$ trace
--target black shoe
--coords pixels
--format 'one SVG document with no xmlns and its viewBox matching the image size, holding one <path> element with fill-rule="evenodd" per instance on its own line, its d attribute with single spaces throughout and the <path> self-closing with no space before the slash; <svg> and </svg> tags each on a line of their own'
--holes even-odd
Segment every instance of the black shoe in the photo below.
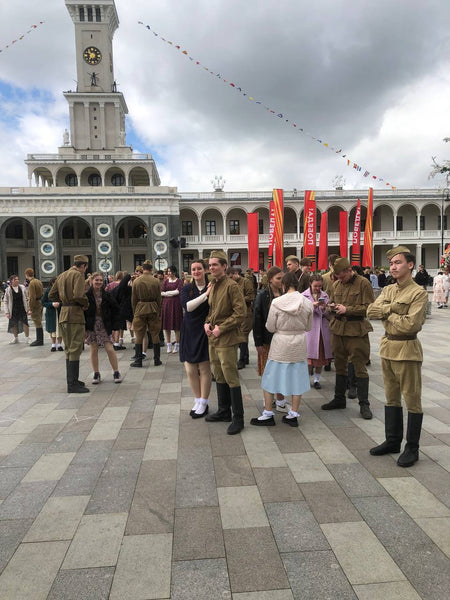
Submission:
<svg viewBox="0 0 450 600">
<path fill-rule="evenodd" d="M 324 371 L 328 372 L 331 371 L 331 364 L 327 364 L 329 365 L 325 365 L 324 370 Z"/>
<path fill-rule="evenodd" d="M 231 402 L 232 416 L 232 424 L 228 427 L 227 432 L 228 435 L 234 435 L 240 433 L 244 427 L 244 412 L 242 394 L 241 387 L 239 386 L 237 387 L 229 388 Z"/>
<path fill-rule="evenodd" d="M 237 369 L 240 370 L 244 369 L 245 367 L 245 361 L 243 359 L 239 359 L 237 363 Z"/>
<path fill-rule="evenodd" d="M 159 366 L 163 364 L 161 360 L 156 358 L 154 360 L 154 366 Z"/>
<path fill-rule="evenodd" d="M 231 417 L 231 410 L 229 411 L 222 411 L 218 410 L 218 411 L 207 416 L 205 420 L 209 422 L 231 422 L 232 418 Z"/>
<path fill-rule="evenodd" d="M 56 347 L 52 347 L 51 350 L 51 352 L 56 352 L 56 350 L 57 352 Z"/>
<path fill-rule="evenodd" d="M 205 405 L 205 409 L 204 412 L 199 414 L 193 411 L 191 411 L 191 416 L 193 419 L 197 419 L 201 418 L 206 417 L 209 411 L 209 406 L 207 405 L 209 404 Z"/>
<path fill-rule="evenodd" d="M 361 403 L 363 404 L 360 404 L 360 413 L 363 419 L 369 420 L 373 418 L 373 415 L 370 408 L 369 404 L 365 403 Z"/>
<path fill-rule="evenodd" d="M 315 381 L 313 385 L 314 388 L 317 389 L 321 389 L 322 387 L 320 383 L 318 382 L 320 381 Z"/>
<path fill-rule="evenodd" d="M 244 425 L 243 421 L 237 420 L 233 420 L 231 424 L 227 429 L 227 434 L 230 435 L 235 435 L 241 432 L 244 427 Z"/>
<path fill-rule="evenodd" d="M 93 376 L 92 383 L 93 384 L 99 384 L 101 380 L 101 376 L 99 372 L 95 372 Z"/>
<path fill-rule="evenodd" d="M 346 408 L 346 404 L 345 400 L 343 401 L 339 401 L 335 399 L 334 399 L 329 402 L 321 406 L 321 409 L 324 410 L 344 409 Z"/>
<path fill-rule="evenodd" d="M 136 357 L 134 361 L 130 365 L 130 367 L 135 367 L 142 368 L 143 353 L 142 352 L 142 344 L 136 344 L 135 347 L 135 355 Z"/>
<path fill-rule="evenodd" d="M 282 422 L 292 427 L 298 427 L 298 418 L 296 417 L 288 418 L 288 416 L 286 415 L 282 417 Z"/>
<path fill-rule="evenodd" d="M 407 442 L 404 451 L 399 457 L 397 461 L 398 466 L 406 468 L 414 465 L 419 459 L 419 442 L 421 431 L 423 417 L 423 413 L 414 413 L 408 412 L 407 432 L 406 437 Z"/>
<path fill-rule="evenodd" d="M 355 386 L 351 386 L 348 391 L 347 396 L 350 399 L 355 399 L 357 396 L 357 390 Z"/>
<path fill-rule="evenodd" d="M 64 350 L 65 349 L 61 346 L 58 346 L 57 350 L 63 352 Z"/>
<path fill-rule="evenodd" d="M 260 426 L 275 426 L 276 424 L 274 417 L 275 416 L 272 416 L 266 419 L 252 418 L 250 422 L 251 425 Z"/>
<path fill-rule="evenodd" d="M 122 382 L 122 378 L 119 371 L 115 371 L 113 375 L 113 377 L 114 383 L 118 384 Z"/>
</svg>

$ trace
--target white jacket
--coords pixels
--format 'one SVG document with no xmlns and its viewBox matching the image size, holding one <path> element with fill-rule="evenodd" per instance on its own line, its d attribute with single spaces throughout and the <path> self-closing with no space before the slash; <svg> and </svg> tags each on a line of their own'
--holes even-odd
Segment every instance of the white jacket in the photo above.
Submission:
<svg viewBox="0 0 450 600">
<path fill-rule="evenodd" d="M 5 291 L 4 299 L 5 305 L 5 314 L 12 314 L 13 302 L 12 289 L 9 285 Z M 24 308 L 27 313 L 29 309 L 27 292 L 26 287 L 19 283 L 19 288 L 22 294 Z"/>
<path fill-rule="evenodd" d="M 274 299 L 271 304 L 266 324 L 266 329 L 274 334 L 271 343 L 268 358 L 278 362 L 285 362 L 289 363 L 303 361 L 307 359 L 307 354 L 306 337 L 305 332 L 311 330 L 313 321 L 313 304 L 301 294 L 298 292 L 291 292 Z"/>
</svg>

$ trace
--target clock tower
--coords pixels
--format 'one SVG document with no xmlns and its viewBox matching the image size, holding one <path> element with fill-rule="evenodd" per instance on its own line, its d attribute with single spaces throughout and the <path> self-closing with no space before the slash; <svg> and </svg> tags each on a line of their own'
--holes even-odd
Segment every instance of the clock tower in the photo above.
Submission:
<svg viewBox="0 0 450 600">
<path fill-rule="evenodd" d="M 120 149 L 120 154 L 125 154 L 128 148 L 125 144 L 125 116 L 128 111 L 123 95 L 117 91 L 114 76 L 112 39 L 119 22 L 114 0 L 91 0 L 87 3 L 76 0 L 64 0 L 75 27 L 75 33 L 77 72 L 77 87 L 76 92 L 71 91 L 63 93 L 69 104 L 72 147 L 76 150 L 106 150 L 114 152 Z"/>
</svg>

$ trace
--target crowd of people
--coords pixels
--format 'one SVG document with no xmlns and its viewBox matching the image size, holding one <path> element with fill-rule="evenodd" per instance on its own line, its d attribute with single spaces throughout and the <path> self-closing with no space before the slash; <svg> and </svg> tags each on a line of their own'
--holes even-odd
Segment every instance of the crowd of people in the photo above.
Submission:
<svg viewBox="0 0 450 600">
<path fill-rule="evenodd" d="M 347 398 L 357 398 L 361 417 L 372 419 L 369 399 L 370 319 L 380 319 L 385 329 L 380 348 L 387 403 L 385 409 L 386 442 L 370 450 L 373 455 L 400 451 L 403 430 L 402 395 L 408 410 L 407 445 L 398 460 L 399 466 L 411 466 L 418 458 L 418 445 L 423 414 L 420 401 L 422 352 L 417 336 L 424 322 L 428 295 L 424 290 L 431 280 L 421 264 L 413 280 L 415 259 L 407 247 L 399 246 L 389 251 L 390 274 L 386 276 L 384 270 L 351 266 L 347 258 L 334 255 L 329 256 L 329 270 L 323 275 L 311 272 L 312 260 L 291 255 L 285 259 L 285 270 L 275 266 L 255 276 L 250 268 L 243 274 L 237 266 L 230 266 L 224 251 L 212 251 L 207 263 L 199 258 L 190 264 L 190 273 L 179 276 L 175 266 L 155 273 L 149 260 L 129 274 L 119 271 L 112 279 L 97 271 L 87 276 L 88 258 L 82 255 L 75 256 L 73 266 L 53 280 L 45 290 L 31 268 L 26 270 L 26 285 L 20 284 L 18 275 L 12 275 L 4 297 L 8 329 L 16 344 L 22 331 L 29 343 L 29 316 L 35 325 L 36 337 L 31 346 L 43 346 L 43 307 L 45 311 L 45 328 L 51 338 L 51 352 L 65 351 L 67 388 L 68 393 L 88 393 L 89 389 L 79 378 L 80 357 L 85 345 L 89 346 L 93 373 L 92 384 L 100 384 L 99 347 L 106 350 L 114 383 L 122 383 L 117 352 L 124 349 L 124 332 L 129 330 L 134 349 L 131 366 L 142 368 L 149 349 L 153 349 L 154 366 L 161 365 L 161 347 L 165 347 L 168 354 L 177 354 L 184 365 L 193 396 L 191 418 L 230 422 L 227 431 L 232 436 L 244 428 L 244 411 L 239 374 L 249 363 L 249 336 L 252 331 L 257 355 L 257 366 L 264 398 L 264 411 L 249 422 L 255 426 L 275 426 L 275 412 L 283 412 L 282 422 L 291 427 L 299 427 L 301 396 L 312 388 L 321 389 L 321 369 L 331 370 L 332 360 L 335 367 L 334 395 L 321 409 L 327 411 L 346 408 Z M 448 306 L 449 273 L 442 271 L 433 280 L 433 299 L 441 309 Z M 209 398 L 213 379 L 217 390 L 217 411 L 209 413 Z"/>
</svg>

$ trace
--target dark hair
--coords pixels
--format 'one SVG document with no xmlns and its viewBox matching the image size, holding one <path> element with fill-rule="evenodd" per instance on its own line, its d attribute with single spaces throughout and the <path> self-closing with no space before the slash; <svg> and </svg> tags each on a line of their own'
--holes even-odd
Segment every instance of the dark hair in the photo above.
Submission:
<svg viewBox="0 0 450 600">
<path fill-rule="evenodd" d="M 282 270 L 282 269 L 276 266 L 271 266 L 267 272 L 267 279 L 270 284 L 270 281 L 273 277 L 283 271 Z"/>
<path fill-rule="evenodd" d="M 174 265 L 172 265 L 167 268 L 171 271 L 171 273 L 177 277 L 178 277 L 178 270 L 176 266 Z"/>
<path fill-rule="evenodd" d="M 206 271 L 207 269 L 207 267 L 204 260 L 199 258 L 192 260 L 192 261 L 190 265 L 191 268 L 192 264 L 201 264 L 204 270 Z"/>
<path fill-rule="evenodd" d="M 412 262 L 415 266 L 416 260 L 416 256 L 411 253 L 403 253 L 407 262 Z"/>
<path fill-rule="evenodd" d="M 318 274 L 313 274 L 310 278 L 310 284 L 315 281 L 318 281 L 323 282 L 323 278 L 322 275 Z"/>
<path fill-rule="evenodd" d="M 9 276 L 9 279 L 10 281 L 15 278 L 18 278 L 18 275 L 17 274 L 13 274 Z"/>
<path fill-rule="evenodd" d="M 151 271 L 153 268 L 152 264 L 150 262 L 144 261 L 144 263 L 142 263 L 142 267 L 144 271 Z"/>
<path fill-rule="evenodd" d="M 357 265 L 353 265 L 352 264 L 351 269 L 357 273 L 357 274 L 362 276 L 364 273 L 364 272 L 361 266 Z"/>
<path fill-rule="evenodd" d="M 292 272 L 288 272 L 283 275 L 282 283 L 286 290 L 290 288 L 295 288 L 293 289 L 298 290 L 298 280 L 296 274 Z"/>
<path fill-rule="evenodd" d="M 340 256 L 337 254 L 330 254 L 328 257 L 328 262 L 333 266 L 335 262 Z"/>
<path fill-rule="evenodd" d="M 238 268 L 234 267 L 228 267 L 226 273 L 228 275 L 236 274 L 240 274 L 240 270 Z"/>
<path fill-rule="evenodd" d="M 300 266 L 312 266 L 312 260 L 309 258 L 305 257 L 300 260 Z"/>
<path fill-rule="evenodd" d="M 84 261 L 76 261 L 75 263 L 74 261 L 74 266 L 78 268 L 79 268 L 85 265 L 86 265 L 87 267 L 88 263 Z"/>
</svg>

